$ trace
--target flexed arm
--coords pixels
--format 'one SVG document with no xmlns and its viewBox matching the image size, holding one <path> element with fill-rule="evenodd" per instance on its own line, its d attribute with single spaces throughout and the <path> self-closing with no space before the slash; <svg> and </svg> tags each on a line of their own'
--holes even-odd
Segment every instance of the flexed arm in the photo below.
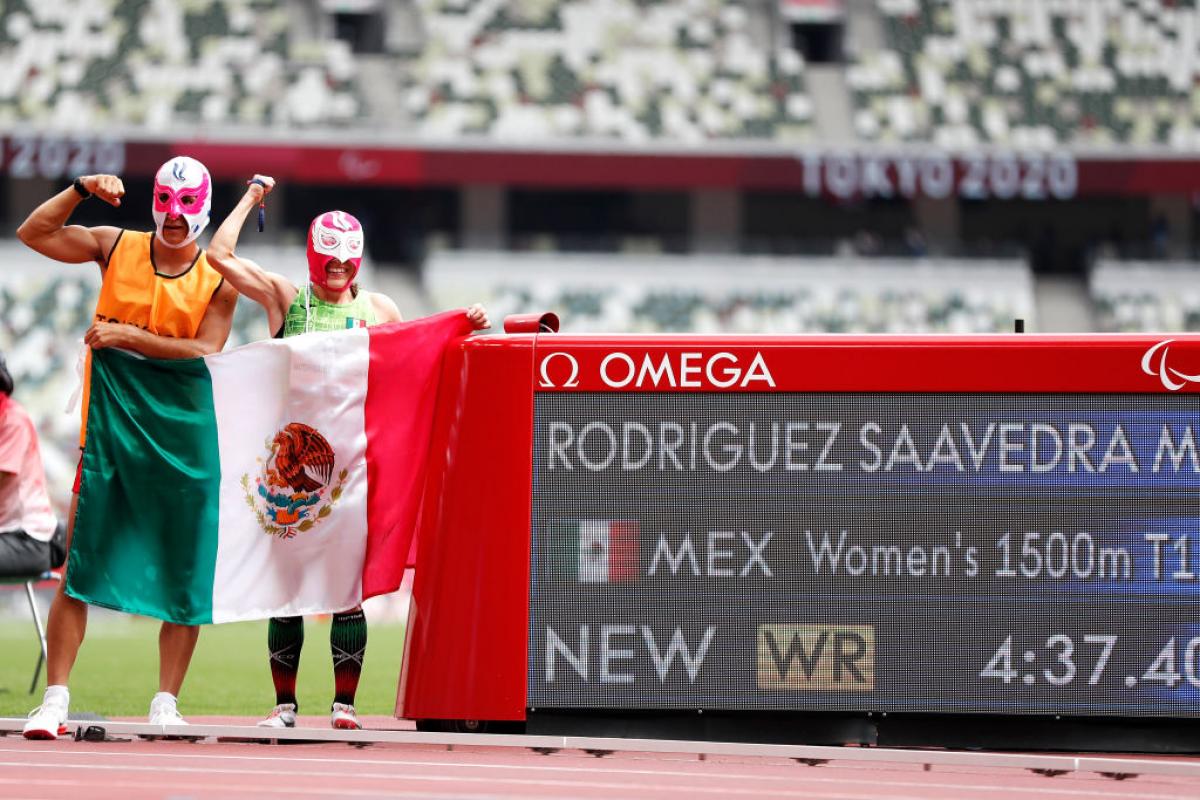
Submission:
<svg viewBox="0 0 1200 800">
<path fill-rule="evenodd" d="M 72 187 L 68 187 L 37 207 L 16 231 L 19 239 L 32 249 L 55 260 L 66 263 L 80 263 L 95 261 L 104 266 L 108 255 L 120 232 L 118 228 L 110 226 L 88 227 L 65 224 L 74 210 L 85 198 Z M 114 206 L 119 206 L 124 192 L 123 182 L 115 175 L 81 176 L 80 183 L 87 191 Z"/>
<path fill-rule="evenodd" d="M 299 290 L 283 276 L 265 270 L 252 260 L 236 255 L 235 250 L 242 227 L 249 213 L 274 187 L 274 180 L 268 176 L 255 175 L 242 198 L 222 223 L 214 235 L 207 251 L 208 262 L 240 293 L 263 306 L 268 315 L 269 329 L 274 332 L 280 328 L 288 308 Z"/>
</svg>

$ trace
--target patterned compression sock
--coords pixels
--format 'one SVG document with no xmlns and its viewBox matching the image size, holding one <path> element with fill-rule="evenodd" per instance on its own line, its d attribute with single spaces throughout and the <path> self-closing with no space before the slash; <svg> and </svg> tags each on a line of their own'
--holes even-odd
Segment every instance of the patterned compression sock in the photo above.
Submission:
<svg viewBox="0 0 1200 800">
<path fill-rule="evenodd" d="M 298 706 L 295 692 L 299 661 L 304 639 L 304 626 L 302 617 L 270 618 L 268 626 L 268 644 L 272 677 L 276 693 L 276 704 L 292 703 Z"/>
<path fill-rule="evenodd" d="M 330 638 L 335 680 L 335 703 L 353 705 L 364 658 L 367 639 L 367 626 L 364 614 L 361 608 L 353 611 L 333 614 Z"/>
</svg>

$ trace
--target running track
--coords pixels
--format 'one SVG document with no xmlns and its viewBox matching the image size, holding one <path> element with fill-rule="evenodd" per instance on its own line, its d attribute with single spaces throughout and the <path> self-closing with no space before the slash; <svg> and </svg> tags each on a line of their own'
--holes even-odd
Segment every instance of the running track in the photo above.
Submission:
<svg viewBox="0 0 1200 800">
<path fill-rule="evenodd" d="M 14 735 L 0 738 L 0 797 L 16 800 L 114 800 L 118 798 L 222 799 L 287 797 L 304 798 L 562 798 L 567 799 L 644 797 L 689 799 L 794 797 L 863 800 L 925 798 L 1102 800 L 1109 798 L 1176 800 L 1200 798 L 1200 785 L 1194 777 L 1147 774 L 1121 781 L 1084 772 L 1048 777 L 1017 768 L 987 768 L 834 762 L 812 767 L 784 758 L 615 753 L 600 758 L 571 749 L 545 755 L 522 749 L 377 743 L 363 748 L 339 743 L 281 745 L 162 741 L 84 742 L 28 742 Z"/>
</svg>

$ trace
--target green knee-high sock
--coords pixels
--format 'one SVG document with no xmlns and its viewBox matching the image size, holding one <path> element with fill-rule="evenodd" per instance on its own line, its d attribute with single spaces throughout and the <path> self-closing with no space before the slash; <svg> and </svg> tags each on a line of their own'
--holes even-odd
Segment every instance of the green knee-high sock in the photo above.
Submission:
<svg viewBox="0 0 1200 800">
<path fill-rule="evenodd" d="M 304 639 L 304 626 L 302 617 L 270 618 L 268 626 L 268 645 L 272 678 L 275 687 L 277 704 L 292 703 L 298 706 L 295 692 L 299 661 Z"/>
<path fill-rule="evenodd" d="M 335 681 L 335 695 L 334 702 L 353 705 L 361 671 L 367 640 L 367 626 L 364 614 L 360 608 L 353 611 L 334 614 L 332 620 L 330 639 Z"/>
</svg>

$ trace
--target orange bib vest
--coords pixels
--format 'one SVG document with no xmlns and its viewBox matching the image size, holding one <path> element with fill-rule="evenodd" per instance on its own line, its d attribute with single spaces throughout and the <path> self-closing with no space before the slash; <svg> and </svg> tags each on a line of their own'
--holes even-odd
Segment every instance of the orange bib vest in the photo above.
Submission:
<svg viewBox="0 0 1200 800">
<path fill-rule="evenodd" d="M 157 271 L 151 246 L 154 233 L 122 230 L 110 253 L 94 315 L 94 322 L 111 322 L 135 325 L 153 334 L 178 338 L 195 338 L 210 302 L 223 282 L 223 277 L 208 264 L 205 252 L 201 250 L 189 268 L 177 276 L 162 275 Z M 84 445 L 90 387 L 90 349 L 84 376 L 80 446 Z M 155 249 L 163 248 L 160 242 Z"/>
</svg>

